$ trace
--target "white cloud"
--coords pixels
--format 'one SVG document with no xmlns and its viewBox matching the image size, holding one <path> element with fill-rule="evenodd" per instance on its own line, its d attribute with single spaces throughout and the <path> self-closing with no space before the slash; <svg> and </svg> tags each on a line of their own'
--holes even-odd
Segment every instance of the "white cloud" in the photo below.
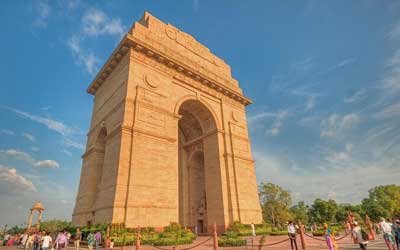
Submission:
<svg viewBox="0 0 400 250">
<path fill-rule="evenodd" d="M 299 89 L 295 90 L 293 90 L 289 92 L 293 95 L 300 96 L 306 98 L 306 100 L 304 106 L 305 111 L 308 111 L 314 108 L 316 102 L 316 98 L 323 96 L 321 95 L 323 94 L 308 91 Z"/>
<path fill-rule="evenodd" d="M 16 169 L 12 168 L 8 168 L 2 165 L 0 165 L 0 193 L 7 194 L 11 194 L 29 192 L 36 192 L 36 188 L 32 182 L 23 176 L 18 174 Z"/>
<path fill-rule="evenodd" d="M 271 112 L 261 112 L 249 116 L 247 120 L 249 124 L 261 121 L 262 120 L 268 118 L 273 118 L 277 116 L 277 113 Z"/>
<path fill-rule="evenodd" d="M 43 161 L 38 161 L 33 164 L 34 167 L 41 168 L 58 168 L 60 167 L 59 163 L 53 160 L 41 160 Z"/>
<path fill-rule="evenodd" d="M 39 147 L 31 147 L 31 149 L 33 152 L 37 152 L 41 150 L 40 149 Z"/>
<path fill-rule="evenodd" d="M 31 135 L 33 134 L 27 133 L 23 133 L 21 134 L 22 136 L 23 137 L 29 140 L 30 141 L 34 142 L 35 140 L 35 136 Z"/>
<path fill-rule="evenodd" d="M 354 113 L 350 113 L 342 116 L 337 114 L 333 114 L 326 118 L 321 121 L 321 126 L 322 128 L 321 133 L 321 137 L 335 137 L 339 135 L 345 131 L 350 129 L 354 127 L 359 123 L 360 119 L 359 115 L 358 115 Z"/>
<path fill-rule="evenodd" d="M 6 150 L 0 150 L 0 153 L 4 154 L 11 157 L 15 159 L 24 161 L 30 164 L 34 164 L 35 161 L 33 157 L 29 154 L 25 152 L 14 149 L 10 149 Z"/>
<path fill-rule="evenodd" d="M 77 133 L 76 129 L 72 129 L 74 128 L 68 126 L 62 122 L 53 119 L 31 114 L 17 109 L 10 108 L 6 108 L 14 112 L 22 117 L 30 120 L 37 123 L 44 125 L 49 129 L 55 131 L 60 134 L 64 136 L 72 134 Z"/>
<path fill-rule="evenodd" d="M 384 90 L 385 89 L 386 89 L 388 94 L 396 94 L 400 92 L 400 49 L 397 49 L 389 59 L 386 64 L 386 71 L 384 75 L 382 81 Z"/>
<path fill-rule="evenodd" d="M 65 149 L 61 151 L 63 152 L 63 153 L 68 156 L 72 156 L 72 153 L 69 151 Z"/>
<path fill-rule="evenodd" d="M 352 160 L 353 160 L 351 155 L 353 150 L 353 144 L 349 143 L 346 143 L 343 150 L 338 152 L 337 151 L 328 149 L 327 151 L 324 159 L 331 165 L 331 168 L 335 168 L 337 169 L 341 167 L 348 167 L 352 165 Z"/>
<path fill-rule="evenodd" d="M 0 132 L 0 134 L 10 135 L 14 135 L 15 134 L 14 131 L 9 130 L 5 129 L 2 129 Z"/>
<path fill-rule="evenodd" d="M 399 117 L 400 115 L 400 102 L 398 102 L 393 104 L 392 104 L 385 107 L 381 110 L 374 114 L 374 117 L 377 118 L 392 118 Z"/>
<path fill-rule="evenodd" d="M 78 7 L 80 4 L 80 0 L 67 0 L 66 3 L 67 3 L 67 7 L 70 9 L 74 9 Z"/>
<path fill-rule="evenodd" d="M 106 13 L 98 9 L 92 8 L 84 13 L 82 17 L 82 26 L 80 32 L 71 36 L 67 43 L 67 45 L 71 51 L 78 65 L 84 65 L 86 70 L 89 74 L 94 75 L 98 69 L 100 61 L 96 55 L 91 51 L 82 46 L 82 42 L 89 37 L 97 37 L 103 35 L 113 36 L 119 38 L 121 38 L 125 32 L 126 29 L 122 22 L 120 18 L 113 18 L 106 15 Z"/>
<path fill-rule="evenodd" d="M 290 115 L 290 111 L 287 109 L 283 110 L 281 110 L 277 112 L 262 112 L 254 114 L 248 118 L 248 122 L 250 126 L 257 125 L 264 125 L 265 123 L 263 120 L 267 119 L 272 121 L 266 123 L 273 123 L 265 130 L 265 134 L 271 136 L 275 136 L 279 134 L 283 125 L 283 121 L 287 118 L 286 117 Z"/>
<path fill-rule="evenodd" d="M 84 65 L 87 72 L 92 75 L 95 74 L 99 66 L 99 59 L 95 56 L 93 52 L 87 52 L 81 47 L 80 42 L 80 38 L 77 36 L 73 36 L 69 39 L 67 44 L 74 56 L 78 65 Z"/>
<path fill-rule="evenodd" d="M 266 130 L 266 134 L 268 135 L 275 136 L 279 134 L 283 125 L 283 123 L 284 119 L 291 113 L 287 110 L 282 110 L 277 113 L 274 121 L 273 122 L 271 127 Z"/>
<path fill-rule="evenodd" d="M 78 149 L 85 149 L 85 145 L 82 144 L 74 141 L 68 138 L 65 138 L 64 141 L 64 145 L 68 147 L 72 147 Z"/>
<path fill-rule="evenodd" d="M 27 112 L 7 107 L 3 107 L 10 110 L 14 112 L 22 117 L 30 120 L 37 123 L 45 125 L 48 129 L 52 130 L 62 135 L 63 136 L 62 141 L 65 146 L 79 149 L 83 149 L 86 147 L 82 144 L 74 141 L 73 140 L 69 138 L 72 137 L 77 134 L 81 134 L 80 130 L 67 125 L 60 121 L 36 115 L 31 114 Z M 40 149 L 36 148 L 31 148 L 33 152 L 34 151 L 38 151 Z"/>
<path fill-rule="evenodd" d="M 41 107 L 40 109 L 46 111 L 50 110 L 52 107 L 50 106 L 43 106 L 45 107 Z"/>
<path fill-rule="evenodd" d="M 337 70 L 339 70 L 347 66 L 356 62 L 356 59 L 354 58 L 346 58 L 332 66 L 315 74 L 317 76 L 321 75 L 325 75 L 333 72 Z"/>
<path fill-rule="evenodd" d="M 361 89 L 357 91 L 350 96 L 344 98 L 344 103 L 353 103 L 358 102 L 365 98 L 366 98 L 366 91 L 365 89 Z"/>
<path fill-rule="evenodd" d="M 320 123 L 320 119 L 322 119 L 318 116 L 306 116 L 308 117 L 304 117 L 299 120 L 298 124 L 302 126 L 313 126 L 318 123 Z"/>
<path fill-rule="evenodd" d="M 0 153 L 10 157 L 15 160 L 20 160 L 25 162 L 36 168 L 59 168 L 59 163 L 53 160 L 37 160 L 29 154 L 25 152 L 14 149 L 9 149 L 7 150 L 0 150 Z"/>
<path fill-rule="evenodd" d="M 43 1 L 39 1 L 35 2 L 34 7 L 37 13 L 36 12 L 37 15 L 33 22 L 32 23 L 33 26 L 37 28 L 46 28 L 48 23 L 48 18 L 50 14 L 51 10 L 51 8 L 48 2 L 49 1 L 41 0 Z"/>
<path fill-rule="evenodd" d="M 117 18 L 111 18 L 106 15 L 103 11 L 96 9 L 90 9 L 83 15 L 82 19 L 83 29 L 83 33 L 88 36 L 110 35 L 113 36 L 121 37 L 124 33 L 125 28 L 122 24 L 121 19 Z"/>
</svg>

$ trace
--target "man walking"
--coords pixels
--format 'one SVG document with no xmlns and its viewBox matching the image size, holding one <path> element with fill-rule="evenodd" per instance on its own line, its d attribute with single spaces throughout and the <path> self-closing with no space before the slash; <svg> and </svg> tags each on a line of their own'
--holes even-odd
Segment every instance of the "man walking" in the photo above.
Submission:
<svg viewBox="0 0 400 250">
<path fill-rule="evenodd" d="M 392 229 L 391 225 L 387 222 L 386 222 L 384 218 L 381 218 L 379 225 L 383 233 L 383 237 L 387 246 L 389 250 L 395 250 L 395 248 L 394 237 L 392 233 Z"/>
<path fill-rule="evenodd" d="M 296 228 L 293 222 L 289 220 L 287 228 L 288 232 L 289 240 L 290 238 L 291 248 L 293 250 L 298 250 L 296 238 Z"/>
<path fill-rule="evenodd" d="M 252 222 L 251 224 L 252 236 L 256 236 L 256 232 L 254 223 Z"/>
<path fill-rule="evenodd" d="M 356 221 L 354 221 L 353 225 L 352 234 L 354 239 L 356 239 L 360 247 L 360 249 L 365 250 L 367 250 L 367 247 L 368 241 L 364 240 L 361 227 L 360 227 Z"/>
<path fill-rule="evenodd" d="M 79 228 L 77 228 L 76 233 L 74 238 L 74 242 L 75 250 L 79 250 L 80 246 L 80 242 L 82 238 L 82 234 Z"/>
</svg>

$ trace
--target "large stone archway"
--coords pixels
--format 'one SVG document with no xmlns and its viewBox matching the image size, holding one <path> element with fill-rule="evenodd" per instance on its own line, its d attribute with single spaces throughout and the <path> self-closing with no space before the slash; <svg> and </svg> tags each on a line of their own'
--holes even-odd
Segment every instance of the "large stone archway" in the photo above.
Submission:
<svg viewBox="0 0 400 250">
<path fill-rule="evenodd" d="M 260 223 L 262 220 L 250 143 L 248 136 L 245 107 L 252 102 L 244 96 L 238 83 L 231 75 L 230 66 L 189 35 L 169 24 L 165 24 L 146 12 L 142 19 L 136 22 L 117 47 L 89 87 L 87 91 L 95 96 L 93 112 L 86 148 L 83 159 L 80 183 L 73 215 L 73 222 L 76 226 L 91 223 L 124 223 L 127 227 L 146 226 L 161 228 L 172 222 L 179 222 L 186 227 L 197 228 L 198 232 L 210 232 L 215 222 L 220 232 L 235 221 Z"/>
</svg>

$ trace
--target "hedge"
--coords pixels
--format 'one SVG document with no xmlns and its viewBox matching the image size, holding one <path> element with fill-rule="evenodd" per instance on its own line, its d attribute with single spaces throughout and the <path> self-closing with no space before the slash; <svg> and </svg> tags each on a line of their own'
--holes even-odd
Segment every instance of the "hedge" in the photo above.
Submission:
<svg viewBox="0 0 400 250">
<path fill-rule="evenodd" d="M 218 239 L 218 245 L 221 247 L 229 247 L 242 246 L 246 245 L 246 239 L 240 238 L 230 238 L 222 237 Z"/>
</svg>

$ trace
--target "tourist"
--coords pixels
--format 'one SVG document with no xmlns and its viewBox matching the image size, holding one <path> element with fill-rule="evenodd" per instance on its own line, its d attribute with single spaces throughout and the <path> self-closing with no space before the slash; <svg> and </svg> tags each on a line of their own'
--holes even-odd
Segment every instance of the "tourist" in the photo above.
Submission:
<svg viewBox="0 0 400 250">
<path fill-rule="evenodd" d="M 198 227 L 196 224 L 194 227 L 194 232 L 197 237 L 198 235 Z"/>
<path fill-rule="evenodd" d="M 56 241 L 56 248 L 60 250 L 65 250 L 67 246 L 67 238 L 64 232 L 62 231 L 60 231 L 59 234 L 58 233 L 55 243 Z"/>
<path fill-rule="evenodd" d="M 293 222 L 289 220 L 287 228 L 288 234 L 290 240 L 291 248 L 293 250 L 298 250 L 296 238 L 296 228 Z"/>
<path fill-rule="evenodd" d="M 379 226 L 382 231 L 385 242 L 389 250 L 395 250 L 394 239 L 392 232 L 392 228 L 390 223 L 386 222 L 384 218 L 381 218 L 379 225 Z"/>
<path fill-rule="evenodd" d="M 17 246 L 19 242 L 19 237 L 20 239 L 19 234 L 15 234 L 17 235 L 14 235 L 13 240 L 13 245 Z"/>
<path fill-rule="evenodd" d="M 354 221 L 353 226 L 352 233 L 354 240 L 355 238 L 357 242 L 362 250 L 366 250 L 367 248 L 368 241 L 364 239 L 363 234 L 363 232 L 361 228 L 358 224 L 358 222 Z"/>
<path fill-rule="evenodd" d="M 21 244 L 25 247 L 27 243 L 28 237 L 29 236 L 28 233 L 24 233 L 21 241 Z"/>
<path fill-rule="evenodd" d="M 74 242 L 75 250 L 79 250 L 80 246 L 80 242 L 82 238 L 82 234 L 79 228 L 77 228 L 76 233 L 74 238 Z"/>
<path fill-rule="evenodd" d="M 6 246 L 13 246 L 14 244 L 14 237 L 13 239 L 12 235 L 9 235 Z"/>
<path fill-rule="evenodd" d="M 33 235 L 34 234 L 30 233 L 28 235 L 27 241 L 25 245 L 25 249 L 29 249 L 31 247 L 33 243 Z"/>
<path fill-rule="evenodd" d="M 254 223 L 252 222 L 251 224 L 252 236 L 256 236 L 256 232 Z"/>
<path fill-rule="evenodd" d="M 325 235 L 326 243 L 329 249 L 330 250 L 337 250 L 333 232 L 329 226 L 325 223 L 324 222 L 323 227 L 325 231 Z"/>
<path fill-rule="evenodd" d="M 33 238 L 33 250 L 39 250 L 40 243 L 41 241 L 41 237 L 39 232 L 35 232 L 37 233 L 34 233 Z"/>
<path fill-rule="evenodd" d="M 102 240 L 101 233 L 100 231 L 97 231 L 94 236 L 95 240 L 95 250 L 99 250 L 99 246 L 101 243 L 101 238 Z"/>
<path fill-rule="evenodd" d="M 3 246 L 6 246 L 8 241 L 10 237 L 10 234 L 6 233 L 4 236 L 3 242 Z"/>
<path fill-rule="evenodd" d="M 397 219 L 393 218 L 392 221 L 393 222 L 392 227 L 392 234 L 394 235 L 394 239 L 396 247 L 397 250 L 400 250 L 400 244 L 399 246 L 400 237 L 399 239 L 400 234 L 399 236 L 400 225 L 400 221 Z"/>
<path fill-rule="evenodd" d="M 52 239 L 49 232 L 47 232 L 43 238 L 42 236 L 42 250 L 49 250 L 50 247 L 52 243 Z"/>
<path fill-rule="evenodd" d="M 68 247 L 69 241 L 71 237 L 71 233 L 65 230 L 64 229 L 64 233 L 65 235 L 67 240 L 66 241 L 66 247 Z"/>
<path fill-rule="evenodd" d="M 94 235 L 91 231 L 87 237 L 88 250 L 93 250 L 94 241 L 95 241 Z"/>
<path fill-rule="evenodd" d="M 114 245 L 114 239 L 111 239 L 109 247 L 111 249 L 113 249 Z"/>
<path fill-rule="evenodd" d="M 316 223 L 314 222 L 311 227 L 311 232 L 316 232 L 318 228 Z"/>
</svg>

